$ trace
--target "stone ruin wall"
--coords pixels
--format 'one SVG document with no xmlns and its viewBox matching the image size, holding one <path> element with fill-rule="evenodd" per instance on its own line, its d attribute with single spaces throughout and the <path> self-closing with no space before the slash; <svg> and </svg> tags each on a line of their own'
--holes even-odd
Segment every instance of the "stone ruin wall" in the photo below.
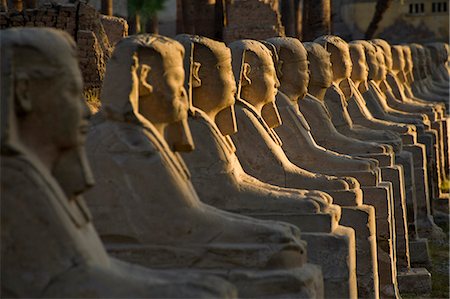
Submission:
<svg viewBox="0 0 450 299">
<path fill-rule="evenodd" d="M 128 35 L 128 26 L 125 20 L 115 17 L 108 17 L 99 14 L 95 8 L 83 2 L 79 2 L 72 4 L 69 3 L 65 4 L 47 3 L 40 7 L 35 9 L 26 9 L 21 12 L 11 10 L 7 12 L 0 12 L 0 29 L 4 29 L 12 27 L 51 27 L 65 31 L 73 37 L 77 44 L 77 48 L 79 64 L 83 76 L 84 82 L 85 92 L 93 96 L 98 96 L 102 83 L 103 78 L 105 73 L 106 63 L 112 53 L 112 47 L 121 38 Z"/>
<path fill-rule="evenodd" d="M 264 39 L 276 36 L 285 36 L 284 27 L 282 26 L 278 0 L 227 0 L 226 7 L 227 26 L 224 28 L 223 37 L 225 42 L 230 42 L 235 40 L 247 38 L 258 39 Z"/>
</svg>

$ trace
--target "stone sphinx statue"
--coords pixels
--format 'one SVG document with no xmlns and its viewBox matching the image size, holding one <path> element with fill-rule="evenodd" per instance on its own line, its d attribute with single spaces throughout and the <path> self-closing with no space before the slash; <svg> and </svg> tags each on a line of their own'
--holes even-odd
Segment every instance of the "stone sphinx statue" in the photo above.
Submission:
<svg viewBox="0 0 450 299">
<path fill-rule="evenodd" d="M 421 89 L 425 88 L 419 84 L 416 85 L 416 79 L 414 73 L 418 73 L 418 65 L 413 73 L 414 66 L 411 48 L 407 45 L 400 45 L 401 49 L 403 50 L 404 66 L 403 71 L 401 75 L 403 78 L 402 82 L 405 90 L 405 94 L 409 97 L 422 104 L 431 104 L 436 108 L 441 106 L 441 113 L 446 113 L 442 110 L 442 106 L 445 110 L 445 105 L 436 100 L 436 98 L 432 98 L 426 99 L 428 97 L 425 91 Z M 414 91 L 412 90 L 414 86 Z"/>
<path fill-rule="evenodd" d="M 282 147 L 289 159 L 297 165 L 314 172 L 332 175 L 344 175 L 353 176 L 366 185 L 376 186 L 378 180 L 377 171 L 370 162 L 324 149 L 317 145 L 310 132 L 309 126 L 298 108 L 298 101 L 306 95 L 309 78 L 307 52 L 301 43 L 296 38 L 279 37 L 266 40 L 274 47 L 267 47 L 274 50 L 273 54 L 275 67 L 278 71 L 278 77 L 281 84 L 277 94 L 276 104 L 283 121 L 275 130 L 282 140 Z M 376 247 L 374 235 L 374 231 L 362 230 L 360 226 L 355 226 L 355 222 L 364 223 L 363 227 L 370 227 L 374 220 L 373 208 L 366 205 L 342 206 L 343 216 L 341 220 L 341 224 L 354 228 L 356 233 L 357 261 L 358 295 L 364 297 L 378 296 L 378 281 Z"/>
<path fill-rule="evenodd" d="M 445 133 L 446 129 L 448 117 L 446 110 L 445 104 L 436 101 L 430 102 L 422 99 L 414 95 L 408 82 L 407 74 L 411 74 L 412 70 L 411 51 L 409 47 L 404 45 L 397 45 L 392 47 L 392 55 L 393 61 L 392 72 L 397 78 L 399 85 L 399 90 L 402 94 L 396 95 L 397 98 L 401 97 L 404 103 L 409 105 L 408 106 L 412 109 L 417 106 L 417 110 L 426 112 L 430 119 L 441 120 L 443 123 Z M 437 60 L 435 63 L 437 64 L 436 71 L 441 70 L 442 77 L 444 78 L 445 64 L 447 57 L 445 50 L 445 44 L 441 43 L 433 43 L 427 47 L 432 51 L 433 61 Z M 447 82 L 445 78 L 443 82 Z M 398 92 L 395 89 L 394 92 Z M 433 110 L 434 114 L 431 113 Z"/>
<path fill-rule="evenodd" d="M 428 101 L 446 103 L 448 110 L 448 105 L 447 101 L 449 94 L 448 88 L 447 90 L 445 86 L 436 85 L 429 74 L 429 70 L 426 51 L 423 45 L 414 43 L 408 45 L 411 51 L 411 62 L 413 66 L 411 75 L 413 79 L 410 84 L 413 92 L 421 98 Z"/>
<path fill-rule="evenodd" d="M 444 164 L 442 168 L 445 172 L 445 176 L 449 177 L 450 168 L 449 164 L 450 158 L 449 144 L 450 140 L 448 126 L 449 119 L 446 113 L 445 104 L 434 102 L 428 103 L 411 95 L 406 99 L 413 103 L 421 106 L 433 107 L 436 114 L 436 118 L 440 121 L 442 128 L 442 146 L 443 162 Z M 433 63 L 432 61 L 432 75 L 434 80 L 441 83 L 448 88 L 449 82 L 449 73 L 445 66 L 448 57 L 445 43 L 432 43 L 426 45 L 430 52 Z M 403 70 L 405 62 L 402 48 L 398 46 L 400 49 L 398 57 L 400 57 L 399 60 L 403 63 L 401 69 L 399 66 L 399 73 L 403 79 Z M 401 86 L 406 93 L 406 88 L 404 85 L 406 80 L 401 80 Z"/>
<path fill-rule="evenodd" d="M 363 141 L 348 137 L 337 131 L 332 122 L 330 113 L 324 103 L 324 99 L 327 89 L 332 85 L 332 73 L 330 55 L 322 46 L 316 43 L 303 43 L 308 53 L 308 58 L 310 70 L 310 79 L 308 85 L 308 93 L 303 99 L 299 99 L 299 108 L 309 124 L 313 137 L 320 146 L 341 153 L 349 154 L 353 156 L 372 157 L 378 161 L 374 165 L 391 165 L 393 152 L 391 147 L 372 142 Z M 370 163 L 374 163 L 373 159 Z"/>
<path fill-rule="evenodd" d="M 185 272 L 175 273 L 156 271 L 125 263 L 108 256 L 93 226 L 91 216 L 82 197 L 83 191 L 92 185 L 93 181 L 84 149 L 89 113 L 81 94 L 82 80 L 76 57 L 75 44 L 65 32 L 48 29 L 22 29 L 2 30 L 0 35 L 1 49 L 1 184 L 2 193 L 1 208 L 1 291 L 3 296 L 18 298 L 104 298 L 125 297 L 148 298 L 234 298 L 237 294 L 231 285 L 221 279 Z"/>
<path fill-rule="evenodd" d="M 340 180 L 334 177 L 318 175 L 305 171 L 289 161 L 280 145 L 282 143 L 278 135 L 273 129 L 281 120 L 274 102 L 278 84 L 278 80 L 276 76 L 271 53 L 262 43 L 251 40 L 239 40 L 230 44 L 233 60 L 233 70 L 237 85 L 237 95 L 235 107 L 238 131 L 231 136 L 236 147 L 236 154 L 246 172 L 265 182 L 284 187 L 314 190 L 315 189 L 324 190 L 340 200 L 355 203 L 361 202 L 361 192 L 352 186 L 350 190 L 347 181 L 351 184 L 356 184 L 354 179 Z M 349 276 L 339 278 L 347 280 L 346 284 L 335 285 L 335 290 L 339 290 L 338 293 L 328 294 L 332 296 L 351 296 L 356 295 L 356 290 L 352 276 L 349 272 Z"/>
<path fill-rule="evenodd" d="M 384 53 L 386 68 L 387 66 L 387 75 L 386 80 L 392 90 L 394 97 L 388 98 L 390 106 L 399 110 L 402 111 L 414 113 L 425 113 L 432 122 L 441 117 L 442 105 L 438 105 L 431 103 L 425 103 L 420 101 L 416 101 L 414 98 L 410 98 L 405 92 L 404 87 L 402 84 L 405 80 L 403 73 L 405 62 L 402 46 L 399 45 L 391 47 L 385 40 L 377 39 L 370 41 L 375 45 L 380 47 Z"/>
<path fill-rule="evenodd" d="M 337 130 L 343 134 L 353 138 L 368 141 L 372 141 L 391 145 L 397 153 L 401 148 L 401 139 L 395 133 L 388 131 L 383 131 L 373 130 L 353 123 L 351 118 L 346 108 L 347 104 L 347 100 L 351 95 L 351 89 L 347 87 L 349 79 L 351 75 L 352 66 L 348 44 L 337 36 L 326 35 L 318 38 L 313 42 L 321 44 L 330 54 L 330 58 L 332 66 L 333 77 L 331 86 L 324 97 L 325 103 L 331 115 L 333 123 Z"/>
<path fill-rule="evenodd" d="M 274 128 L 281 125 L 281 119 L 274 102 L 279 84 L 273 64 L 271 53 L 263 44 L 256 41 L 242 40 L 229 45 L 233 54 L 233 69 L 238 85 L 238 98 L 236 102 L 236 116 L 239 129 L 232 137 L 237 149 L 236 153 L 245 171 L 263 181 L 285 187 L 325 191 L 334 197 L 334 201 L 351 202 L 360 202 L 361 196 L 358 182 L 352 178 L 340 178 L 312 173 L 297 166 L 288 159 L 281 147 L 282 143 Z M 254 85 L 250 76 L 254 78 Z"/>
<path fill-rule="evenodd" d="M 406 112 L 395 110 L 388 106 L 386 97 L 393 95 L 387 87 L 386 92 L 382 92 L 380 86 L 385 85 L 384 83 L 386 76 L 386 68 L 383 63 L 384 57 L 380 50 L 369 43 L 361 41 L 360 43 L 364 46 L 369 70 L 369 75 L 368 77 L 370 89 L 363 96 L 369 109 L 377 118 L 400 123 L 414 124 L 416 126 L 418 135 L 418 141 L 426 143 L 427 147 L 419 143 L 409 144 L 403 147 L 413 154 L 415 190 L 416 202 L 409 205 L 415 204 L 414 211 L 409 212 L 410 215 L 416 215 L 415 223 L 419 232 L 423 236 L 440 239 L 439 229 L 435 226 L 429 211 L 430 200 L 429 197 L 427 155 L 431 157 L 431 150 L 433 146 L 434 131 L 431 136 L 427 133 L 430 123 L 427 116 L 423 114 L 409 114 Z M 429 150 L 427 154 L 426 149 Z M 402 164 L 406 167 L 408 165 Z"/>
<path fill-rule="evenodd" d="M 195 151 L 181 154 L 189 169 L 194 186 L 203 202 L 207 203 L 228 211 L 242 213 L 248 211 L 253 215 L 260 213 L 267 213 L 278 209 L 294 211 L 307 214 L 330 208 L 331 197 L 325 193 L 317 191 L 297 190 L 284 188 L 262 182 L 244 172 L 235 153 L 235 148 L 230 136 L 237 131 L 234 107 L 236 87 L 231 66 L 231 54 L 229 49 L 222 43 L 201 36 L 180 35 L 176 39 L 183 44 L 187 53 L 185 57 L 186 77 L 188 94 L 192 94 L 192 105 L 190 109 L 189 126 L 192 132 L 196 146 Z M 215 165 L 212 169 L 209 165 Z"/>
<path fill-rule="evenodd" d="M 359 182 L 377 182 L 377 174 L 374 165 L 369 161 L 337 153 L 323 148 L 317 144 L 311 134 L 311 130 L 304 117 L 299 110 L 297 102 L 306 96 L 309 79 L 308 70 L 307 53 L 303 46 L 298 40 L 291 38 L 272 38 L 267 41 L 274 45 L 278 56 L 279 72 L 280 87 L 277 94 L 277 99 L 276 103 L 281 116 L 286 126 L 282 125 L 274 129 L 282 138 L 283 142 L 282 146 L 288 156 L 293 162 L 310 171 L 330 174 L 340 176 L 352 176 L 358 179 Z M 287 138 L 288 128 L 294 126 L 294 122 L 298 124 L 289 130 L 292 135 L 295 129 L 297 138 Z M 301 150 L 297 150 L 299 146 L 304 146 Z M 293 119 L 287 123 L 286 119 Z"/>
<path fill-rule="evenodd" d="M 365 98 L 370 97 L 376 94 L 372 85 L 368 83 L 368 67 L 363 44 L 360 42 L 353 42 L 349 44 L 351 57 L 353 65 L 351 78 L 348 82 L 352 91 L 352 96 L 348 101 L 348 111 L 354 121 L 359 124 L 379 130 L 390 130 L 401 134 L 403 145 L 403 151 L 395 156 L 398 163 L 404 166 L 405 172 L 406 197 L 408 204 L 412 203 L 416 201 L 415 197 L 414 170 L 412 160 L 413 154 L 421 153 L 420 149 L 417 145 L 417 136 L 415 126 L 410 124 L 397 123 L 373 117 L 366 105 Z M 397 257 L 399 287 L 402 291 L 408 286 L 421 284 L 410 283 L 411 280 L 427 280 L 427 271 L 424 269 L 415 269 L 412 273 L 410 269 L 409 239 L 406 219 L 409 215 L 409 221 L 414 221 L 414 210 L 410 209 L 407 213 L 405 206 L 405 202 L 396 201 L 395 210 Z M 424 290 L 419 288 L 416 292 L 423 292 Z M 377 43 L 383 43 L 380 39 Z"/>
<path fill-rule="evenodd" d="M 406 124 L 402 124 L 376 118 L 372 114 L 366 105 L 365 98 L 374 94 L 373 87 L 367 82 L 368 70 L 363 44 L 357 43 L 349 43 L 351 57 L 353 65 L 351 78 L 348 82 L 352 92 L 352 96 L 347 100 L 348 105 L 347 107 L 350 115 L 355 123 L 378 130 L 390 130 L 399 133 L 402 138 L 404 151 L 410 148 L 410 145 L 415 144 L 417 138 L 416 133 L 415 126 Z M 404 223 L 407 213 L 402 211 L 405 203 L 397 202 L 396 208 L 397 238 L 397 252 L 401 254 L 398 261 L 400 266 L 409 264 L 409 257 L 405 255 L 408 251 L 405 230 L 401 228 L 406 227 Z M 412 161 L 412 153 L 403 151 L 397 155 L 396 160 L 404 167 L 405 181 L 405 199 L 412 204 L 415 200 L 415 187 L 413 181 L 414 173 L 412 172 L 413 168 Z M 412 218 L 414 212 L 410 210 Z"/>
<path fill-rule="evenodd" d="M 447 44 L 440 42 L 436 42 L 432 43 L 425 44 L 430 51 L 431 59 L 432 63 L 430 67 L 432 75 L 434 81 L 439 83 L 440 85 L 448 87 L 449 74 L 448 70 L 445 65 L 448 59 Z"/>
<path fill-rule="evenodd" d="M 371 41 L 381 49 L 384 55 L 387 72 L 386 79 L 382 86 L 390 92 L 386 96 L 387 105 L 395 109 L 404 112 L 413 114 L 417 113 L 427 115 L 431 124 L 431 130 L 427 130 L 426 134 L 430 136 L 433 140 L 427 144 L 424 140 L 423 132 L 419 134 L 419 140 L 425 143 L 427 147 L 428 159 L 429 171 L 431 196 L 434 198 L 444 197 L 440 192 L 440 187 L 445 179 L 444 163 L 445 165 L 444 142 L 444 126 L 441 117 L 442 106 L 432 105 L 432 103 L 428 106 L 417 103 L 412 99 L 407 99 L 406 95 L 402 86 L 396 75 L 399 71 L 398 65 L 405 62 L 397 60 L 403 60 L 403 56 L 398 55 L 399 51 L 394 51 L 397 53 L 396 58 L 397 71 L 393 69 L 394 62 L 392 51 L 390 46 L 386 41 L 379 39 Z"/>
<path fill-rule="evenodd" d="M 190 180 L 190 174 L 178 152 L 192 150 L 194 145 L 188 124 L 189 103 L 184 84 L 183 56 L 184 48 L 176 41 L 158 35 L 138 35 L 124 39 L 118 43 L 108 65 L 101 96 L 102 109 L 89 133 L 87 143 L 97 184 L 88 194 L 89 203 L 96 220 L 96 226 L 109 251 L 118 258 L 157 268 L 178 269 L 188 268 L 200 272 L 212 273 L 223 276 L 234 283 L 243 297 L 278 296 L 283 295 L 313 297 L 322 295 L 321 273 L 318 267 L 308 266 L 309 271 L 305 271 L 306 253 L 305 243 L 299 238 L 299 230 L 291 225 L 270 221 L 263 221 L 218 210 L 201 202 Z"/>
<path fill-rule="evenodd" d="M 195 151 L 183 154 L 184 160 L 188 166 L 195 188 L 204 202 L 226 210 L 265 219 L 273 219 L 286 221 L 296 225 L 302 230 L 302 238 L 308 242 L 308 261 L 321 265 L 324 273 L 344 272 L 347 266 L 339 263 L 343 251 L 349 251 L 345 241 L 348 228 L 339 226 L 340 210 L 333 211 L 337 206 L 326 203 L 321 205 L 320 210 L 312 210 L 310 201 L 323 192 L 284 188 L 265 183 L 245 173 L 235 153 L 235 148 L 230 136 L 240 129 L 235 126 L 234 106 L 236 87 L 232 70 L 230 50 L 222 43 L 204 37 L 185 35 L 181 35 L 176 38 L 185 46 L 186 53 L 192 52 L 192 57 L 185 55 L 185 68 L 187 75 L 187 89 L 192 95 L 192 116 L 188 119 L 196 147 Z M 325 295 L 336 287 L 337 279 L 325 274 Z M 324 259 L 323 249 L 331 246 L 340 248 L 327 253 L 330 259 Z M 336 241 L 344 243 L 336 245 Z M 333 266 L 329 261 L 334 260 Z M 330 215 L 336 219 L 329 219 Z"/>
<path fill-rule="evenodd" d="M 320 45 L 316 43 L 304 43 L 308 53 L 308 60 L 310 64 L 311 76 L 308 88 L 309 92 L 305 98 L 299 100 L 299 108 L 309 123 L 311 128 L 312 134 L 319 144 L 327 148 L 331 148 L 336 151 L 354 156 L 367 157 L 367 156 L 375 158 L 383 168 L 392 166 L 392 152 L 388 152 L 385 160 L 382 152 L 375 154 L 378 146 L 383 150 L 391 151 L 391 147 L 386 147 L 382 145 L 356 139 L 343 135 L 337 131 L 332 122 L 330 113 L 324 102 L 324 98 L 327 94 L 327 91 L 332 84 L 332 67 L 330 59 L 330 54 Z M 395 238 L 395 231 L 390 223 L 393 223 L 393 215 L 391 206 L 393 206 L 392 185 L 388 182 L 380 182 L 376 188 L 371 190 L 364 190 L 364 202 L 375 206 L 376 210 L 376 214 L 378 253 L 378 271 L 380 274 L 380 292 L 385 295 L 392 295 L 396 293 L 395 284 L 395 269 L 394 265 L 395 261 L 390 258 L 395 257 L 395 247 L 392 243 Z M 372 190 L 372 194 L 367 192 Z"/>
</svg>

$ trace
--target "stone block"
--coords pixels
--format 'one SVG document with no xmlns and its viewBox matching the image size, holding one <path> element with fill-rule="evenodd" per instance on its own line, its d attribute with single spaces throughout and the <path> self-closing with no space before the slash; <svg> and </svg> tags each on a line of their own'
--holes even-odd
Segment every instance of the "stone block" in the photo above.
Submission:
<svg viewBox="0 0 450 299">
<path fill-rule="evenodd" d="M 431 259 L 428 246 L 428 240 L 424 238 L 419 239 L 410 240 L 409 242 L 410 256 L 411 262 L 411 266 L 423 266 L 427 267 L 431 266 Z"/>
<path fill-rule="evenodd" d="M 410 270 L 406 271 L 399 272 L 397 277 L 398 281 L 399 289 L 401 293 L 405 293 L 419 295 L 431 294 L 432 287 L 431 274 L 424 268 L 411 268 Z"/>
</svg>

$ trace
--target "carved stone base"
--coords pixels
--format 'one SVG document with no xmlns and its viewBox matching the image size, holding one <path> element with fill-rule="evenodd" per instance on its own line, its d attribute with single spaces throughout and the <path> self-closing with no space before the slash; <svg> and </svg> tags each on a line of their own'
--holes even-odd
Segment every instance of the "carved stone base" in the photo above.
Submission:
<svg viewBox="0 0 450 299">
<path fill-rule="evenodd" d="M 379 287 L 376 238 L 375 210 L 372 206 L 366 205 L 362 205 L 357 207 L 342 207 L 342 213 L 341 224 L 355 229 L 356 241 L 357 276 L 358 286 L 358 296 L 362 298 L 379 298 Z"/>
<path fill-rule="evenodd" d="M 357 298 L 357 293 L 356 262 L 355 237 L 358 233 L 350 228 L 339 225 L 332 219 L 328 219 L 327 214 L 322 215 L 316 214 L 309 217 L 285 213 L 281 214 L 270 213 L 264 214 L 251 213 L 245 215 L 267 220 L 283 221 L 298 226 L 302 231 L 302 240 L 306 241 L 308 245 L 308 262 L 321 266 L 324 280 L 324 294 L 326 298 Z M 348 218 L 345 208 L 342 208 L 342 219 Z M 356 225 L 353 219 L 349 219 L 348 222 L 352 223 L 352 227 Z M 370 222 L 365 225 L 370 227 Z M 367 254 L 365 257 L 367 262 Z M 312 227 L 311 223 L 315 224 Z"/>
<path fill-rule="evenodd" d="M 428 240 L 424 238 L 420 238 L 418 239 L 410 240 L 409 242 L 410 254 L 411 266 L 421 266 L 430 267 L 431 265 L 431 259 L 428 246 Z"/>
<path fill-rule="evenodd" d="M 398 272 L 398 276 L 397 277 L 398 281 L 399 289 L 401 293 L 416 294 L 418 295 L 429 294 L 431 293 L 432 287 L 431 274 L 424 268 L 412 268 L 406 271 L 402 271 Z"/>
</svg>

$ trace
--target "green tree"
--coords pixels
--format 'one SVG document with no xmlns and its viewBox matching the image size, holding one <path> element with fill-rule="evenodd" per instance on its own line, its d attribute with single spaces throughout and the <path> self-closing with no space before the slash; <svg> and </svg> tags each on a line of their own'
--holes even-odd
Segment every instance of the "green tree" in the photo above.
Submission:
<svg viewBox="0 0 450 299">
<path fill-rule="evenodd" d="M 147 32 L 156 33 L 158 32 L 158 22 L 157 15 L 159 11 L 163 9 L 166 2 L 166 0 L 128 0 L 128 12 L 132 19 L 133 23 L 135 27 L 135 33 Z"/>
</svg>

